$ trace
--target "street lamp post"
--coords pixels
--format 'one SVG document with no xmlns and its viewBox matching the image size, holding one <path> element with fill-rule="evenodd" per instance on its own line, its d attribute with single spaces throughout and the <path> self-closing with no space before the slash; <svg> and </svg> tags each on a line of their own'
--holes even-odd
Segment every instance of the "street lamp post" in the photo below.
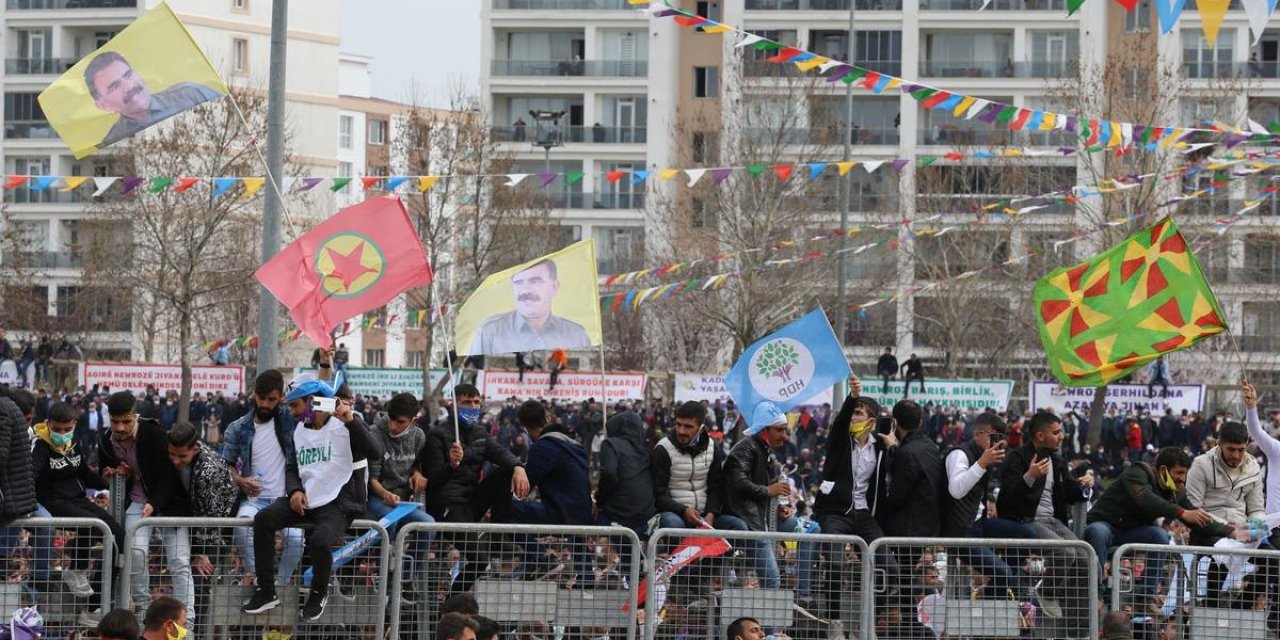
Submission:
<svg viewBox="0 0 1280 640">
<path fill-rule="evenodd" d="M 563 146 L 563 138 L 561 120 L 565 114 L 565 110 L 557 111 L 530 110 L 529 114 L 535 122 L 535 135 L 532 146 L 543 148 L 545 153 L 545 171 L 550 173 L 550 150 L 554 147 Z"/>
<path fill-rule="evenodd" d="M 841 178 L 840 207 L 840 225 L 837 287 L 836 334 L 843 351 L 846 345 L 848 308 L 846 275 L 847 257 L 847 231 L 849 223 L 852 173 L 848 172 Z M 845 96 L 845 107 L 846 117 L 843 129 L 843 159 L 846 163 L 851 159 L 854 110 L 852 83 L 846 83 Z M 855 64 L 855 22 L 856 0 L 848 0 L 849 4 L 848 28 L 846 60 L 849 64 Z M 845 384 L 839 384 L 836 389 L 833 407 L 838 406 L 843 397 L 839 394 Z"/>
</svg>

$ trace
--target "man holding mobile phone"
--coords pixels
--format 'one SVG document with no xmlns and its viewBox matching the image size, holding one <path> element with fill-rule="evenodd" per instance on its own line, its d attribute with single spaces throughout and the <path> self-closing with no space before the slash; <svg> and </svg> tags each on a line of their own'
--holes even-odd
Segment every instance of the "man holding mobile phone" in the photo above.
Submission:
<svg viewBox="0 0 1280 640">
<path fill-rule="evenodd" d="M 942 536 L 952 538 L 1005 537 L 1009 535 L 1007 528 L 991 527 L 997 531 L 988 531 L 987 504 L 990 494 L 992 478 L 1005 458 L 1007 447 L 1005 423 L 995 413 L 985 412 L 975 417 L 973 437 L 966 443 L 953 449 L 946 455 L 947 493 L 943 498 L 944 512 Z M 972 554 L 965 562 L 972 565 L 989 580 L 985 595 L 992 598 L 1004 597 L 1010 586 L 1010 579 L 1013 573 L 1008 565 L 989 548 L 972 548 L 952 551 Z M 1028 530 L 1016 537 L 1029 538 L 1034 537 L 1034 530 Z"/>
<path fill-rule="evenodd" d="M 300 613 L 305 621 L 314 621 L 321 617 L 326 604 L 333 559 L 332 552 L 341 542 L 352 521 L 364 513 L 368 499 L 368 460 L 381 458 L 381 446 L 369 433 L 362 419 L 354 411 L 350 397 L 338 397 L 342 387 L 342 374 L 331 384 L 307 372 L 294 378 L 284 399 L 297 421 L 293 434 L 295 456 L 287 462 L 285 495 L 255 515 L 253 529 L 257 590 L 242 608 L 243 613 L 254 614 L 270 611 L 280 604 L 275 587 L 275 532 L 306 523 L 315 525 L 306 535 L 305 544 L 314 575 L 310 593 Z M 321 362 L 322 376 L 328 367 L 327 353 Z"/>
</svg>

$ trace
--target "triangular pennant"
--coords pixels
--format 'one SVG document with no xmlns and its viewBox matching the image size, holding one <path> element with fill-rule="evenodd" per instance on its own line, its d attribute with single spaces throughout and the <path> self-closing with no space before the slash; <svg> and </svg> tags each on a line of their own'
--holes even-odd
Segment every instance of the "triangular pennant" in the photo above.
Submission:
<svg viewBox="0 0 1280 640">
<path fill-rule="evenodd" d="M 248 177 L 242 179 L 245 189 L 241 195 L 241 199 L 249 199 L 256 195 L 262 188 L 266 182 L 266 178 L 262 177 Z"/>
<path fill-rule="evenodd" d="M 1155 0 L 1162 34 L 1167 34 L 1172 31 L 1185 8 L 1186 0 Z"/>
<path fill-rule="evenodd" d="M 8 176 L 3 186 L 3 189 L 8 190 L 12 190 L 24 184 L 28 180 L 28 176 Z"/>
<path fill-rule="evenodd" d="M 121 195 L 127 195 L 145 182 L 145 178 L 140 176 L 125 176 L 122 181 L 122 186 Z"/>
<path fill-rule="evenodd" d="M 719 187 L 732 173 L 733 169 L 725 167 L 726 168 L 716 168 L 711 170 L 714 178 L 713 186 Z"/>
<path fill-rule="evenodd" d="M 661 181 L 668 181 L 680 173 L 680 169 L 673 169 L 669 168 L 660 171 L 658 175 Z"/>
<path fill-rule="evenodd" d="M 173 182 L 173 178 L 165 176 L 158 176 L 152 178 L 147 189 L 148 193 L 157 194 L 169 188 Z"/>
<path fill-rule="evenodd" d="M 337 192 L 343 189 L 352 181 L 352 177 L 334 177 L 330 189 L 333 192 Z"/>
<path fill-rule="evenodd" d="M 706 172 L 706 169 L 686 169 L 685 173 L 688 179 L 688 186 L 692 187 L 692 186 L 696 185 Z"/>
<path fill-rule="evenodd" d="M 862 163 L 864 170 L 868 173 L 873 173 L 886 161 L 878 160 L 873 161 L 863 161 Z"/>
<path fill-rule="evenodd" d="M 366 176 L 361 178 L 362 189 L 366 191 L 371 189 L 375 185 L 382 181 L 384 178 L 377 176 Z"/>
<path fill-rule="evenodd" d="M 794 165 L 774 165 L 772 168 L 778 179 L 785 182 L 791 175 L 794 169 Z"/>
<path fill-rule="evenodd" d="M 300 186 L 296 189 L 300 193 L 304 193 L 309 191 L 322 182 L 323 182 L 323 178 L 315 177 L 305 177 L 301 179 Z"/>
<path fill-rule="evenodd" d="M 1256 45 L 1262 36 L 1268 21 L 1276 6 L 1276 0 L 1242 0 L 1243 7 L 1247 15 L 1251 31 L 1253 35 L 1253 44 Z"/>
<path fill-rule="evenodd" d="M 858 162 L 846 161 L 835 163 L 838 169 L 838 174 L 841 176 L 845 176 Z"/>
<path fill-rule="evenodd" d="M 113 185 L 120 179 L 117 177 L 94 177 L 93 180 L 96 188 L 93 197 L 98 197 L 102 195 Z"/>
<path fill-rule="evenodd" d="M 435 176 L 419 176 L 417 179 L 417 190 L 420 192 L 425 192 L 429 190 L 438 182 L 439 178 Z"/>
<path fill-rule="evenodd" d="M 579 182 L 584 178 L 584 172 L 580 171 L 570 171 L 565 174 L 566 184 L 571 185 L 577 184 Z"/>
<path fill-rule="evenodd" d="M 1231 3 L 1231 0 L 1197 0 L 1197 8 L 1201 21 L 1206 42 L 1209 47 L 1214 47 L 1222 22 Z"/>
<path fill-rule="evenodd" d="M 393 176 L 388 178 L 384 189 L 389 192 L 395 191 L 398 188 L 408 180 L 408 176 Z"/>
<path fill-rule="evenodd" d="M 809 164 L 809 175 L 810 179 L 817 179 L 829 165 L 827 163 L 815 162 Z"/>
<path fill-rule="evenodd" d="M 546 187 L 556 180 L 559 174 L 544 172 L 537 175 L 541 187 Z"/>
<path fill-rule="evenodd" d="M 509 187 L 513 187 L 518 185 L 526 178 L 531 174 L 508 174 L 506 176 L 507 182 L 504 184 Z"/>
<path fill-rule="evenodd" d="M 89 177 L 83 176 L 75 176 L 71 177 L 66 177 L 64 186 L 60 190 L 64 192 L 69 192 L 75 190 L 87 181 Z"/>
<path fill-rule="evenodd" d="M 734 46 L 741 48 L 754 45 L 764 40 L 761 36 L 756 35 L 752 33 L 743 32 L 741 40 Z"/>
<path fill-rule="evenodd" d="M 211 193 L 212 197 L 220 197 L 237 184 L 237 179 L 232 177 L 218 177 L 213 179 L 213 189 Z"/>
<path fill-rule="evenodd" d="M 200 182 L 200 178 L 194 177 L 183 177 L 172 191 L 180 193 L 188 191 Z"/>
</svg>

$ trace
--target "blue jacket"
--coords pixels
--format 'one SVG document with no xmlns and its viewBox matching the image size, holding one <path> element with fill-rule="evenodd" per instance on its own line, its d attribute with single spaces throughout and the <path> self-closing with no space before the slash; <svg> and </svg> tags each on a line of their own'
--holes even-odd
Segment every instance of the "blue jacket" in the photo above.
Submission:
<svg viewBox="0 0 1280 640">
<path fill-rule="evenodd" d="M 531 445 L 525 469 L 531 486 L 537 487 L 542 501 L 555 524 L 579 525 L 592 525 L 592 503 L 590 493 L 590 480 L 585 449 L 559 425 L 550 425 Z"/>
<path fill-rule="evenodd" d="M 220 452 L 223 459 L 232 466 L 238 468 L 240 477 L 252 477 L 254 473 L 252 466 L 252 448 L 255 431 L 254 424 L 254 411 L 251 410 L 243 416 L 231 423 L 223 435 L 223 446 Z M 278 408 L 273 422 L 277 439 L 285 458 L 286 466 L 296 465 L 296 453 L 293 440 L 293 434 L 297 421 L 282 402 Z"/>
</svg>

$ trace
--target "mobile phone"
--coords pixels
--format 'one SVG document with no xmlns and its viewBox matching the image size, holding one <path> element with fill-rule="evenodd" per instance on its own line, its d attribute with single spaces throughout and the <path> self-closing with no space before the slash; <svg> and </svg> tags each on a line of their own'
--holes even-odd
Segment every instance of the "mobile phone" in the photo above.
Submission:
<svg viewBox="0 0 1280 640">
<path fill-rule="evenodd" d="M 878 434 L 887 435 L 893 432 L 893 418 L 886 416 L 881 416 L 876 418 L 876 425 L 875 429 Z"/>
<path fill-rule="evenodd" d="M 313 395 L 311 406 L 313 410 L 328 413 L 333 413 L 336 411 L 337 403 L 337 398 L 315 397 Z"/>
</svg>

